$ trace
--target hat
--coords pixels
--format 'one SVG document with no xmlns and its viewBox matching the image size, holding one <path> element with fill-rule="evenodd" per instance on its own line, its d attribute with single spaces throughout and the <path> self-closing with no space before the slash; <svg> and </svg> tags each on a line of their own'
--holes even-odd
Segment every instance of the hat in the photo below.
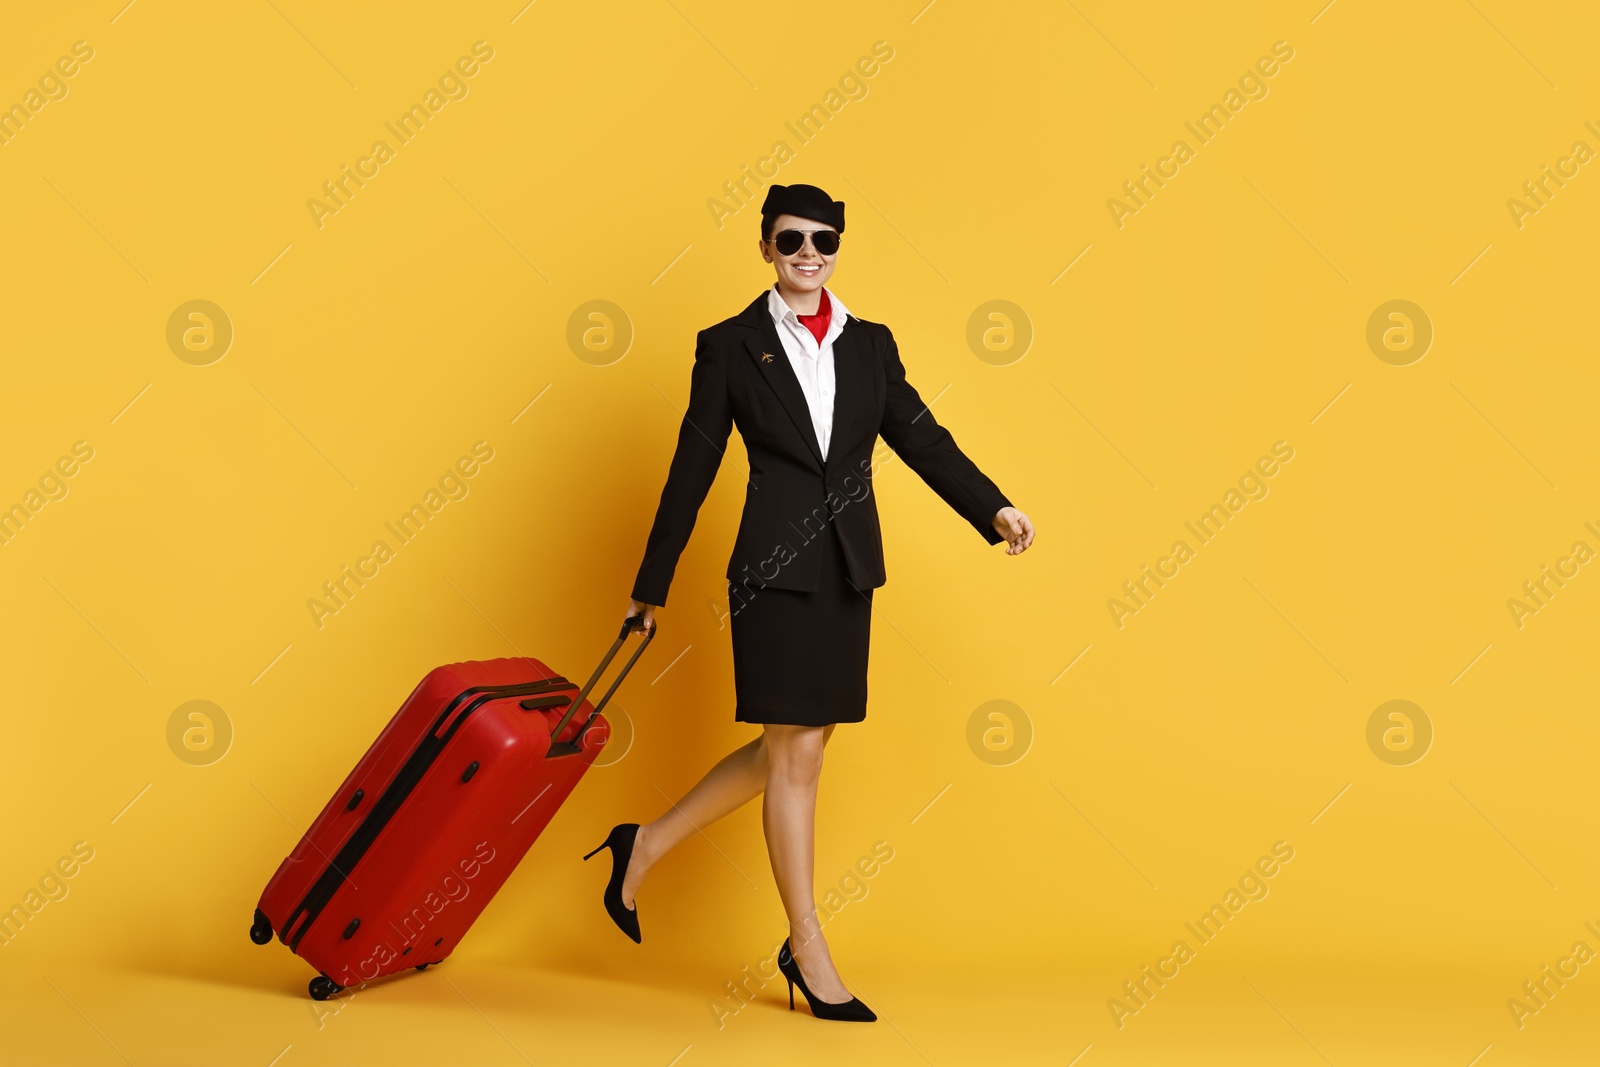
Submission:
<svg viewBox="0 0 1600 1067">
<path fill-rule="evenodd" d="M 761 210 L 762 216 L 772 216 L 788 214 L 829 224 L 842 234 L 845 227 L 844 202 L 833 200 L 822 188 L 805 184 L 773 185 L 769 187 Z"/>
</svg>

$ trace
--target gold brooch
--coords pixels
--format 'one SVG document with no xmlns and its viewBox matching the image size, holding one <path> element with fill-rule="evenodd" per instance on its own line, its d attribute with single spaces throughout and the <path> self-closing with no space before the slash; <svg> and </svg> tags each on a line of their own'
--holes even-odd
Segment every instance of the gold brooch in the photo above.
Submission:
<svg viewBox="0 0 1600 1067">
<path fill-rule="evenodd" d="M 774 358 L 773 354 L 766 353 L 762 353 L 762 362 L 771 362 Z"/>
</svg>

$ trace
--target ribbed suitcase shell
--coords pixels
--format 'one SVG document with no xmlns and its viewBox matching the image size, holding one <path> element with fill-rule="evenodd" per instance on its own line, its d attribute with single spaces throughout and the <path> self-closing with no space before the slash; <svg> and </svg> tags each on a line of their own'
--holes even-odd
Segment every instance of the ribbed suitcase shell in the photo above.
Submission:
<svg viewBox="0 0 1600 1067">
<path fill-rule="evenodd" d="M 579 781 L 609 737 L 609 725 L 585 698 L 556 739 L 550 735 L 569 708 L 561 706 L 524 710 L 521 700 L 548 695 L 578 697 L 578 687 L 533 658 L 509 658 L 449 664 L 432 670 L 413 691 L 273 876 L 260 899 L 253 937 L 269 937 L 264 920 L 283 942 L 339 987 L 348 987 L 411 967 L 439 962 L 451 953 Z M 627 626 L 600 667 L 602 671 L 629 631 Z M 589 721 L 575 748 L 571 741 Z"/>
</svg>

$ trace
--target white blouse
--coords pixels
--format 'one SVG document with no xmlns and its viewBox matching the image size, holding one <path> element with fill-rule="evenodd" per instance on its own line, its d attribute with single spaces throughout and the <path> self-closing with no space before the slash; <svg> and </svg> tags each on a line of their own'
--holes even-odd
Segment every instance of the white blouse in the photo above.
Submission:
<svg viewBox="0 0 1600 1067">
<path fill-rule="evenodd" d="M 826 286 L 831 308 L 829 324 L 820 345 L 809 329 L 800 323 L 796 314 L 783 298 L 775 283 L 768 293 L 768 306 L 787 356 L 805 395 L 819 446 L 825 460 L 831 435 L 835 389 L 833 343 L 842 331 L 849 311 Z"/>
</svg>

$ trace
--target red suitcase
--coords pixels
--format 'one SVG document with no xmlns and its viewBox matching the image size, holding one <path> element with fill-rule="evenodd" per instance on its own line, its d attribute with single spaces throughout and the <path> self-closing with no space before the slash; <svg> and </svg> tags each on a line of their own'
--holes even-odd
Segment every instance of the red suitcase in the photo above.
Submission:
<svg viewBox="0 0 1600 1067">
<path fill-rule="evenodd" d="M 560 807 L 610 736 L 601 711 L 656 633 L 650 628 L 597 704 L 586 697 L 641 620 L 631 616 L 583 689 L 529 657 L 466 662 L 435 668 L 416 687 L 268 883 L 256 910 L 250 937 L 260 945 L 276 936 L 320 972 L 309 991 L 318 1001 L 349 987 L 411 967 L 421 969 L 448 956 Z"/>
</svg>

